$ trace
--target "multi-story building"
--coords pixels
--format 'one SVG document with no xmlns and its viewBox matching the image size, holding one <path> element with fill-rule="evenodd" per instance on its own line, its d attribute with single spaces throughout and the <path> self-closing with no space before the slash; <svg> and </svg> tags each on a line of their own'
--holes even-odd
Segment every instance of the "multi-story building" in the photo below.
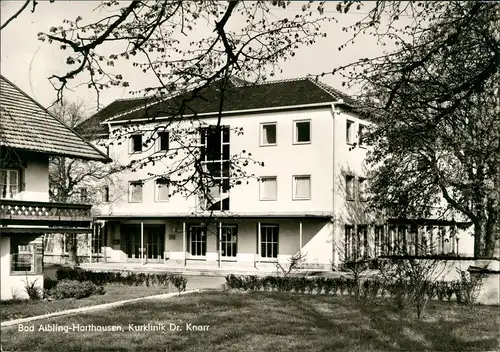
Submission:
<svg viewBox="0 0 500 352">
<path fill-rule="evenodd" d="M 109 262 L 170 263 L 211 263 L 215 266 L 236 263 L 240 266 L 258 266 L 277 261 L 286 262 L 293 254 L 302 253 L 309 267 L 328 268 L 345 260 L 389 253 L 392 244 L 400 238 L 414 255 L 419 255 L 417 246 L 411 247 L 410 243 L 422 244 L 442 253 L 459 253 L 456 223 L 430 219 L 396 220 L 379 219 L 366 212 L 363 195 L 367 182 L 367 171 L 364 162 L 367 151 L 362 139 L 363 130 L 370 123 L 356 112 L 355 102 L 343 93 L 310 78 L 304 78 L 249 85 L 233 80 L 224 95 L 222 110 L 216 86 L 201 91 L 202 97 L 191 101 L 186 94 L 158 101 L 145 99 L 117 100 L 85 123 L 95 125 L 110 156 L 124 165 L 136 160 L 153 160 L 160 155 L 162 161 L 148 163 L 132 172 L 124 172 L 121 177 L 123 185 L 128 191 L 121 200 L 101 209 L 99 219 L 105 223 L 103 250 Z M 173 163 L 183 156 L 175 152 L 183 149 L 176 135 L 183 125 L 192 125 L 195 120 L 206 126 L 218 125 L 220 115 L 220 127 L 216 135 L 208 128 L 199 128 L 198 146 L 202 165 L 215 167 L 213 174 L 217 181 L 211 195 L 200 201 L 199 197 L 173 194 L 167 183 L 156 180 L 154 175 L 162 175 L 167 163 Z M 230 156 L 243 151 L 265 166 L 249 163 L 244 169 L 247 175 L 256 175 L 231 188 L 226 162 Z M 206 150 L 218 150 L 212 154 Z"/>
<path fill-rule="evenodd" d="M 81 159 L 108 162 L 109 158 L 87 142 L 54 117 L 38 103 L 5 78 L 0 76 L 0 222 L 1 278 L 1 299 L 21 298 L 28 297 L 24 285 L 34 283 L 39 289 L 43 289 L 43 235 L 54 233 L 91 233 L 92 229 L 91 205 L 83 204 L 70 204 L 49 202 L 49 156 L 62 156 Z"/>
</svg>

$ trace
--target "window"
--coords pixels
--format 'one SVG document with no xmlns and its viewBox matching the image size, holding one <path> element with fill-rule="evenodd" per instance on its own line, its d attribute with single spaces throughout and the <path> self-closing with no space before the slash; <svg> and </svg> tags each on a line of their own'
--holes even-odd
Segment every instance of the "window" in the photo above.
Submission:
<svg viewBox="0 0 500 352">
<path fill-rule="evenodd" d="M 278 225 L 268 225 L 260 224 L 261 242 L 261 257 L 266 258 L 277 258 L 278 254 L 278 235 L 279 229 Z"/>
<path fill-rule="evenodd" d="M 376 257 L 380 256 L 381 255 L 386 255 L 386 248 L 385 244 L 386 242 L 384 230 L 384 226 L 382 225 L 377 225 L 374 230 L 375 232 L 375 244 L 374 242 L 375 251 L 374 253 Z"/>
<path fill-rule="evenodd" d="M 358 225 L 357 228 L 357 247 L 356 251 L 357 257 L 355 258 L 359 258 L 362 256 L 366 258 L 369 257 L 368 235 L 368 226 L 366 225 Z"/>
<path fill-rule="evenodd" d="M 142 134 L 135 134 L 131 136 L 131 153 L 140 152 L 143 150 Z"/>
<path fill-rule="evenodd" d="M 346 143 L 351 144 L 353 143 L 353 136 L 354 122 L 349 120 L 347 120 L 346 123 Z"/>
<path fill-rule="evenodd" d="M 101 254 L 102 252 L 102 247 L 104 246 L 103 239 L 103 231 L 99 224 L 95 225 L 95 232 L 91 235 L 92 249 L 92 253 L 95 254 Z"/>
<path fill-rule="evenodd" d="M 311 125 L 310 121 L 295 121 L 294 124 L 295 125 L 294 130 L 294 143 L 310 143 L 311 141 L 310 125 Z"/>
<path fill-rule="evenodd" d="M 28 240 L 21 237 L 15 236 L 11 236 L 11 253 L 12 263 L 11 270 L 15 272 L 34 272 L 34 245 L 30 244 Z"/>
<path fill-rule="evenodd" d="M 19 192 L 19 172 L 16 170 L 0 169 L 0 198 L 12 198 L 16 196 Z"/>
<path fill-rule="evenodd" d="M 80 192 L 80 200 L 83 202 L 87 202 L 88 200 L 88 189 L 86 188 L 81 188 L 79 194 Z"/>
<path fill-rule="evenodd" d="M 354 226 L 350 225 L 345 225 L 344 253 L 344 261 L 349 261 L 353 259 L 353 238 Z"/>
<path fill-rule="evenodd" d="M 359 201 L 365 201 L 366 199 L 366 191 L 367 183 L 366 178 L 360 177 L 358 179 L 358 197 Z"/>
<path fill-rule="evenodd" d="M 350 175 L 346 175 L 345 177 L 346 191 L 346 200 L 354 200 L 354 176 Z"/>
<path fill-rule="evenodd" d="M 76 249 L 77 243 L 77 234 L 64 234 L 63 240 L 64 248 L 64 253 L 69 253 L 73 250 L 71 250 L 72 247 Z"/>
<path fill-rule="evenodd" d="M 170 197 L 169 190 L 169 183 L 167 179 L 165 178 L 158 178 L 155 182 L 156 187 L 155 194 L 155 201 L 160 202 L 168 201 Z"/>
<path fill-rule="evenodd" d="M 110 196 L 109 185 L 108 187 L 107 185 L 102 187 L 102 202 L 106 203 L 110 201 Z"/>
<path fill-rule="evenodd" d="M 191 225 L 189 228 L 189 253 L 193 256 L 206 256 L 206 227 L 202 225 Z"/>
<path fill-rule="evenodd" d="M 345 261 L 354 261 L 369 256 L 368 237 L 368 225 L 358 225 L 356 231 L 354 231 L 354 225 L 345 225 Z"/>
<path fill-rule="evenodd" d="M 310 176 L 294 176 L 293 179 L 293 199 L 296 200 L 302 200 L 302 199 L 306 200 L 311 198 L 311 183 Z"/>
<path fill-rule="evenodd" d="M 203 180 L 203 188 L 209 187 L 209 194 L 199 199 L 200 207 L 204 210 L 211 210 L 218 211 L 229 210 L 230 168 L 230 126 L 210 126 L 201 130 L 201 161 L 204 167 L 204 171 L 210 176 Z"/>
<path fill-rule="evenodd" d="M 168 131 L 158 132 L 158 145 L 159 151 L 168 151 L 169 149 L 169 133 Z"/>
<path fill-rule="evenodd" d="M 275 123 L 268 123 L 264 124 L 261 124 L 261 146 L 277 145 L 277 124 Z"/>
<path fill-rule="evenodd" d="M 226 257 L 236 257 L 237 253 L 237 225 L 222 225 L 221 232 L 221 238 L 220 242 L 221 248 L 220 247 L 221 252 L 221 256 Z M 217 246 L 219 250 L 219 243 Z"/>
<path fill-rule="evenodd" d="M 360 147 L 364 147 L 363 138 L 364 138 L 365 126 L 361 124 L 359 124 L 358 133 L 358 142 Z"/>
<path fill-rule="evenodd" d="M 143 185 L 143 181 L 133 181 L 129 182 L 129 202 L 142 202 Z"/>
<path fill-rule="evenodd" d="M 260 187 L 260 200 L 276 200 L 277 198 L 277 178 L 275 177 L 263 177 L 261 178 Z"/>
</svg>

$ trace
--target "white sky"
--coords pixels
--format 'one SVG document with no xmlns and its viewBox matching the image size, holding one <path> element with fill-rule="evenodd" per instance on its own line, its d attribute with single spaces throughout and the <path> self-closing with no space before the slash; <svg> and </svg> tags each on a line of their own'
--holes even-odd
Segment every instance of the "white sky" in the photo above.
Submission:
<svg viewBox="0 0 500 352">
<path fill-rule="evenodd" d="M 39 41 L 37 37 L 37 32 L 48 32 L 50 27 L 61 25 L 64 18 L 73 19 L 81 15 L 84 22 L 100 18 L 99 14 L 93 11 L 100 1 L 64 1 L 58 0 L 54 3 L 50 3 L 46 0 L 39 0 L 36 11 L 31 13 L 31 6 L 0 32 L 1 54 L 0 66 L 2 75 L 9 79 L 44 106 L 50 105 L 56 99 L 56 92 L 48 80 L 50 75 L 65 73 L 68 66 L 64 62 L 70 51 L 61 51 L 58 45 Z M 292 60 L 282 63 L 283 73 L 272 78 L 281 79 L 299 77 L 331 70 L 337 66 L 345 64 L 360 58 L 381 55 L 384 49 L 389 49 L 378 45 L 373 37 L 365 36 L 338 52 L 338 47 L 351 37 L 351 33 L 342 32 L 342 27 L 353 24 L 364 16 L 356 13 L 339 14 L 335 9 L 337 1 L 326 3 L 326 13 L 335 17 L 340 23 L 331 22 L 322 29 L 327 32 L 327 37 L 319 39 L 317 43 L 312 46 L 301 48 Z M 114 87 L 102 92 L 100 98 L 101 106 L 111 103 L 114 99 L 129 97 L 128 91 L 140 89 L 156 83 L 152 79 L 148 82 L 142 73 L 135 73 L 128 79 L 132 85 L 128 88 Z M 83 100 L 96 107 L 96 92 L 84 86 L 76 89 L 72 92 L 65 92 L 65 97 L 69 100 Z M 24 1 L 2 0 L 0 3 L 2 24 L 21 7 Z M 294 9 L 300 8 L 304 2 L 293 2 L 290 9 L 275 10 L 278 16 L 295 15 Z M 322 81 L 340 90 L 344 90 L 338 77 L 325 76 Z M 133 70 L 131 66 L 124 66 L 127 71 Z M 366 14 L 366 9 L 359 11 Z M 193 40 L 187 36 L 186 41 Z"/>
</svg>

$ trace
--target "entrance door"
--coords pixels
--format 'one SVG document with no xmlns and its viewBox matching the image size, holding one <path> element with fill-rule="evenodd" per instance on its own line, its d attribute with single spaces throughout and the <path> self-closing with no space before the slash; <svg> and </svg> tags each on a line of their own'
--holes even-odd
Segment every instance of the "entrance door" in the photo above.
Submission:
<svg viewBox="0 0 500 352">
<path fill-rule="evenodd" d="M 126 226 L 122 226 L 122 231 L 126 237 L 127 262 L 139 262 L 141 259 L 141 244 L 140 225 L 128 225 Z"/>
<path fill-rule="evenodd" d="M 143 232 L 144 256 L 145 262 L 154 263 L 162 262 L 164 258 L 165 244 L 165 229 L 164 225 L 144 225 Z M 128 225 L 126 226 L 122 226 L 122 230 L 126 235 L 127 261 L 130 262 L 141 262 L 141 229 L 140 225 Z"/>
<path fill-rule="evenodd" d="M 146 250 L 146 256 L 147 262 L 156 263 L 163 261 L 165 248 L 165 231 L 164 226 L 154 226 L 148 227 L 147 231 L 145 230 L 144 238 Z"/>
</svg>

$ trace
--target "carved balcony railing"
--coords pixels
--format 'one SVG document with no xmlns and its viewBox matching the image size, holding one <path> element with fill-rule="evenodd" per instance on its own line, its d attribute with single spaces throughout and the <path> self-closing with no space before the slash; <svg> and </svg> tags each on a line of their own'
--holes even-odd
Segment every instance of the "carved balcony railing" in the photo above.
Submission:
<svg viewBox="0 0 500 352">
<path fill-rule="evenodd" d="M 1 225 L 16 224 L 28 225 L 33 224 L 47 224 L 45 225 L 64 223 L 79 223 L 80 225 L 92 221 L 91 212 L 91 205 L 83 204 L 73 204 L 31 201 L 4 199 L 0 199 L 0 221 Z"/>
</svg>

